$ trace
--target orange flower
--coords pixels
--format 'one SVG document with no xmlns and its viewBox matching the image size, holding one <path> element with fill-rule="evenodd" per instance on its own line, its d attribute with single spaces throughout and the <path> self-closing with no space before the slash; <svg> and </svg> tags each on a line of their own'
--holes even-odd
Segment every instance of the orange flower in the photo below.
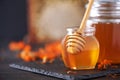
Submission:
<svg viewBox="0 0 120 80">
<path fill-rule="evenodd" d="M 35 61 L 37 57 L 38 58 L 42 60 L 42 63 L 45 63 L 50 62 L 50 63 L 54 61 L 54 59 L 60 55 L 62 47 L 61 49 L 61 45 L 59 41 L 51 43 L 45 45 L 45 48 L 39 48 L 38 51 L 34 51 L 36 52 L 31 51 L 32 47 L 28 44 L 26 44 L 22 41 L 18 41 L 20 42 L 11 42 L 9 45 L 10 50 L 14 51 L 15 50 L 21 50 L 19 57 L 23 60 L 27 62 L 31 61 Z"/>
<path fill-rule="evenodd" d="M 24 45 L 26 46 L 22 49 L 25 50 L 23 51 L 30 52 L 32 48 L 31 47 L 30 45 Z"/>
<path fill-rule="evenodd" d="M 101 70 L 106 69 L 111 66 L 112 62 L 111 60 L 104 59 L 103 61 L 98 64 L 98 69 Z"/>
<path fill-rule="evenodd" d="M 20 42 L 11 42 L 9 45 L 9 49 L 13 51 L 18 50 L 20 50 L 24 48 L 25 44 L 23 41 L 18 41 Z"/>
<path fill-rule="evenodd" d="M 36 57 L 35 52 L 30 52 L 32 51 L 27 52 L 23 50 L 20 54 L 19 57 L 25 61 L 28 62 L 37 60 L 36 59 Z"/>
</svg>

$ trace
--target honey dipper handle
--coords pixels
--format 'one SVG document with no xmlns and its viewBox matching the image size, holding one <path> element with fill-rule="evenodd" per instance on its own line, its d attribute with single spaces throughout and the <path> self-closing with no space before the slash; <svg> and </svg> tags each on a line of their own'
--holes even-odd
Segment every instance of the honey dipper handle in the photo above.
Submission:
<svg viewBox="0 0 120 80">
<path fill-rule="evenodd" d="M 79 28 L 78 31 L 79 32 L 81 33 L 85 27 L 86 23 L 87 19 L 88 21 L 89 14 L 91 10 L 94 0 L 89 0 L 89 2 L 86 10 L 83 18 Z"/>
</svg>

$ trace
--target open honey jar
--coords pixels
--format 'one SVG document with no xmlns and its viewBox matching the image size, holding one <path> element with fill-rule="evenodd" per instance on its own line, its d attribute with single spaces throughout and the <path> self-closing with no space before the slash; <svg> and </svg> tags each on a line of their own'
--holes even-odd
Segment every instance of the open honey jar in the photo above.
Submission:
<svg viewBox="0 0 120 80">
<path fill-rule="evenodd" d="M 120 54 L 120 0 L 95 0 L 95 1 L 92 8 L 89 19 L 90 22 L 91 20 L 91 24 L 95 26 L 96 28 L 96 32 L 95 36 L 96 36 L 100 44 L 100 49 L 99 62 L 104 60 L 105 59 L 112 60 L 112 62 L 116 64 L 120 63 L 120 56 L 119 58 Z"/>
<path fill-rule="evenodd" d="M 72 53 L 72 54 L 68 52 L 67 51 L 66 40 L 68 36 L 74 36 L 74 34 L 77 29 L 78 28 L 67 28 L 67 32 L 68 32 L 66 36 L 64 38 L 62 42 L 62 49 L 63 47 L 62 52 L 62 58 L 65 65 L 67 67 L 74 70 L 79 70 L 90 69 L 94 69 L 98 60 L 99 54 L 99 44 L 95 36 L 94 35 L 95 31 L 95 27 L 94 27 L 88 26 L 90 27 L 86 27 L 86 28 L 82 34 L 82 35 L 84 38 L 86 42 L 85 44 L 85 48 L 83 49 L 84 50 L 76 53 Z M 70 44 L 72 44 L 72 42 L 67 43 Z"/>
</svg>

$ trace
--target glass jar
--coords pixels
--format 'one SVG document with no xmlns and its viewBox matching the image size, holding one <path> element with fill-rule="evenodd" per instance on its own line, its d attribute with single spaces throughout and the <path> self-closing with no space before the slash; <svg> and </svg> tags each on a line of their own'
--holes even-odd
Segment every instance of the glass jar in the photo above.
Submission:
<svg viewBox="0 0 120 80">
<path fill-rule="evenodd" d="M 94 35 L 95 31 L 95 27 L 87 27 L 82 35 L 85 39 L 86 42 L 84 50 L 78 53 L 72 54 L 67 52 L 66 49 L 65 44 L 65 40 L 67 36 L 74 35 L 73 33 L 78 29 L 76 28 L 67 28 L 67 34 L 63 40 L 62 43 L 62 49 L 63 47 L 62 52 L 62 58 L 65 65 L 67 67 L 74 70 L 90 69 L 94 69 L 98 59 L 99 53 L 99 44 L 97 40 Z"/>
<path fill-rule="evenodd" d="M 119 59 L 120 53 L 120 30 L 119 32 L 120 28 L 120 0 L 95 0 L 95 1 L 92 8 L 89 19 L 89 21 L 93 22 L 91 24 L 95 26 L 96 28 L 96 33 L 95 35 L 98 40 L 100 44 L 100 49 L 99 62 L 103 61 L 105 59 L 112 60 L 112 63 L 120 63 L 120 57 Z"/>
</svg>

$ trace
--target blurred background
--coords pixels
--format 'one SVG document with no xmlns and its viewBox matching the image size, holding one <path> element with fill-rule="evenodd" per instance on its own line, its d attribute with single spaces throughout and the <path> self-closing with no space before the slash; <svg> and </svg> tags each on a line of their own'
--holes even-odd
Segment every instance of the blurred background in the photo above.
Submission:
<svg viewBox="0 0 120 80">
<path fill-rule="evenodd" d="M 11 41 L 16 41 L 21 40 L 27 35 L 29 35 L 28 40 L 31 40 L 31 42 L 39 42 L 37 43 L 53 40 L 59 40 L 64 37 L 64 36 L 66 33 L 66 28 L 69 27 L 79 26 L 82 18 L 84 14 L 85 9 L 85 5 L 87 2 L 87 0 L 0 0 L 0 47 L 4 45 Z M 3 44 L 4 42 L 5 44 Z"/>
<path fill-rule="evenodd" d="M 27 11 L 27 5 L 26 0 L 0 0 L 0 43 L 2 43 L 6 41 L 15 40 L 19 40 L 23 38 L 27 33 L 27 13 L 26 15 Z"/>
</svg>

